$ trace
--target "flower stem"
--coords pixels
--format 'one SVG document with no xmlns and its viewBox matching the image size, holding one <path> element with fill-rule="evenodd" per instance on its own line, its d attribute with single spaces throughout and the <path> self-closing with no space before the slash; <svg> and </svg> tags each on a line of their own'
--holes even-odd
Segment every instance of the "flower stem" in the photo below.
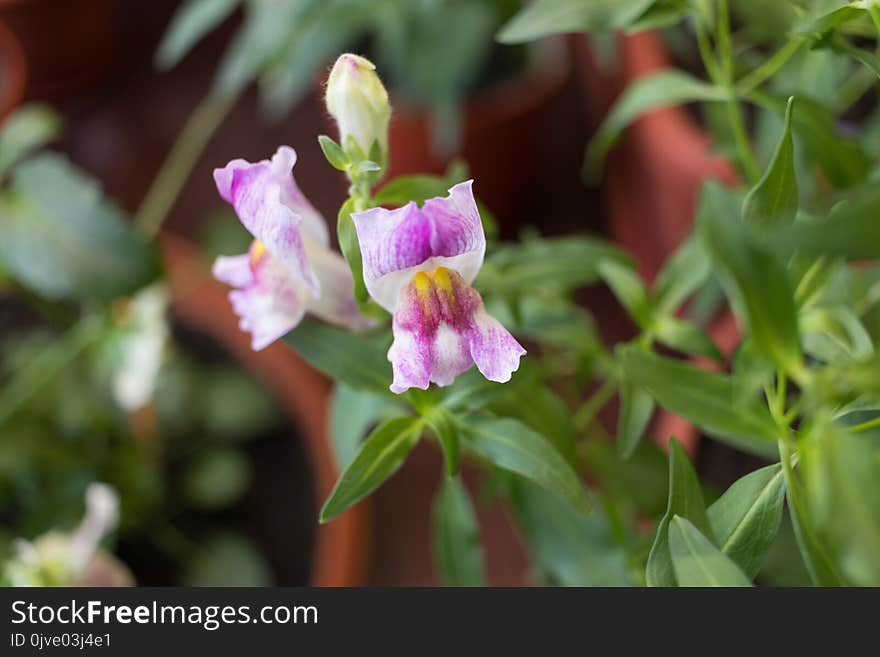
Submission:
<svg viewBox="0 0 880 657">
<path fill-rule="evenodd" d="M 741 167 L 747 178 L 750 184 L 755 184 L 760 178 L 760 172 L 749 142 L 741 107 L 737 99 L 732 97 L 727 102 L 728 116 L 739 157 Z"/>
<path fill-rule="evenodd" d="M 615 377 L 609 377 L 591 397 L 578 408 L 573 417 L 573 423 L 578 431 L 584 431 L 591 425 L 596 415 L 614 394 L 617 388 L 617 381 Z"/>
<path fill-rule="evenodd" d="M 792 56 L 798 52 L 804 43 L 803 39 L 799 37 L 795 37 L 790 40 L 759 67 L 747 75 L 740 79 L 737 85 L 739 92 L 744 94 L 749 92 L 761 85 L 775 74 L 781 68 L 785 65 Z"/>
<path fill-rule="evenodd" d="M 856 433 L 867 431 L 875 428 L 880 427 L 880 416 L 872 419 L 856 425 L 849 427 L 849 431 Z"/>
<path fill-rule="evenodd" d="M 168 215 L 185 183 L 207 144 L 234 105 L 237 98 L 233 96 L 228 97 L 209 93 L 199 104 L 187 120 L 136 213 L 134 221 L 136 226 L 142 233 L 151 238 L 155 236 Z"/>
</svg>

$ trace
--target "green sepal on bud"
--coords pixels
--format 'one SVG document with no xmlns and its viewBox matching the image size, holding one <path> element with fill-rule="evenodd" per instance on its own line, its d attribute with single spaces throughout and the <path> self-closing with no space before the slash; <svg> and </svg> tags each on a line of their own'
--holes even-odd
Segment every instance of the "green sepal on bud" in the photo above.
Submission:
<svg viewBox="0 0 880 657">
<path fill-rule="evenodd" d="M 351 54 L 343 54 L 337 59 L 328 78 L 325 99 L 327 110 L 335 120 L 339 129 L 339 141 L 350 163 L 358 165 L 365 160 L 375 163 L 384 169 L 388 161 L 388 128 L 391 115 L 391 108 L 386 90 L 375 71 L 375 65 L 365 58 Z"/>
</svg>

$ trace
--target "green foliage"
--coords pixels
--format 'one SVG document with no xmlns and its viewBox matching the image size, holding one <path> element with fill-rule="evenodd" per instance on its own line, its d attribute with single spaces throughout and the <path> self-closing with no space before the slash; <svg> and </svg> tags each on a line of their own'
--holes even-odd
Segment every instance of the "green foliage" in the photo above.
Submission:
<svg viewBox="0 0 880 657">
<path fill-rule="evenodd" d="M 571 467 L 553 446 L 542 436 L 518 421 L 508 418 L 472 418 L 461 424 L 459 428 L 469 450 L 498 467 L 526 478 L 549 491 L 569 504 L 574 509 L 582 513 L 588 512 L 591 506 L 590 499 L 583 485 Z"/>
<path fill-rule="evenodd" d="M 386 338 L 381 335 L 356 335 L 341 329 L 307 319 L 286 337 L 285 341 L 313 366 L 334 379 L 343 382 L 355 389 L 387 392 L 391 379 L 391 367 L 386 357 L 387 345 Z"/>
<path fill-rule="evenodd" d="M 0 231 L 4 232 L 0 246 L 0 257 L 8 274 L 36 293 L 50 299 L 105 300 L 132 293 L 158 275 L 158 263 L 154 249 L 134 232 L 119 209 L 102 197 L 96 184 L 59 156 L 44 154 L 30 159 L 14 168 L 11 187 L 0 194 Z"/>
<path fill-rule="evenodd" d="M 691 521 L 698 531 L 710 533 L 709 522 L 699 482 L 688 457 L 679 443 L 673 437 L 669 444 L 669 494 L 666 512 L 659 523 L 647 562 L 646 571 L 646 582 L 649 587 L 676 586 L 678 570 L 675 565 L 670 543 L 671 531 L 674 519 L 686 519 Z"/>
<path fill-rule="evenodd" d="M 778 464 L 762 468 L 746 475 L 733 484 L 707 511 L 712 532 L 722 552 L 738 565 L 747 576 L 753 578 L 757 575 L 765 555 L 776 537 L 782 518 L 784 495 L 784 481 L 781 466 Z"/>
<path fill-rule="evenodd" d="M 646 11 L 651 5 L 655 4 L 655 0 L 537 0 L 528 5 L 499 31 L 496 38 L 503 43 L 522 43 L 553 34 L 577 32 L 602 32 L 626 27 Z"/>
<path fill-rule="evenodd" d="M 411 417 L 391 419 L 382 424 L 373 431 L 360 448 L 354 459 L 341 476 L 321 510 L 320 519 L 321 523 L 328 522 L 367 496 L 400 468 L 406 456 L 417 444 L 423 429 L 423 424 L 420 419 Z"/>
<path fill-rule="evenodd" d="M 0 180 L 12 166 L 33 152 L 57 138 L 61 129 L 61 118 L 47 106 L 32 104 L 19 109 L 8 118 L 0 128 Z"/>
<path fill-rule="evenodd" d="M 434 506 L 433 518 L 434 552 L 438 572 L 443 583 L 448 586 L 485 586 L 484 558 L 476 515 L 470 501 L 468 493 L 460 478 L 446 478 L 437 494 Z"/>
<path fill-rule="evenodd" d="M 675 515 L 669 526 L 669 548 L 678 585 L 684 587 L 751 587 L 751 582 L 733 562 L 714 546 L 710 540 L 686 518 Z"/>
</svg>

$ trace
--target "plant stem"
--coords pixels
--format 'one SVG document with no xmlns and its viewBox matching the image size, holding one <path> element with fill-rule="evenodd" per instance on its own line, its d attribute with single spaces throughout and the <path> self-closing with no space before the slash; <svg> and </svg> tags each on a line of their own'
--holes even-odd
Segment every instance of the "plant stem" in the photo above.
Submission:
<svg viewBox="0 0 880 657">
<path fill-rule="evenodd" d="M 738 99 L 734 77 L 734 64 L 730 36 L 728 0 L 719 0 L 716 35 L 717 58 L 720 63 L 720 83 L 727 88 L 728 96 L 726 103 L 727 112 L 741 168 L 750 184 L 756 183 L 760 177 L 760 172 L 748 138 L 741 106 Z"/>
<path fill-rule="evenodd" d="M 849 431 L 856 433 L 867 431 L 875 428 L 880 427 L 880 416 L 872 419 L 856 425 L 849 427 Z"/>
<path fill-rule="evenodd" d="M 737 86 L 739 93 L 745 94 L 758 87 L 775 74 L 793 55 L 797 53 L 804 44 L 804 40 L 798 37 L 791 39 L 771 57 L 764 62 L 761 66 L 739 80 Z"/>
<path fill-rule="evenodd" d="M 597 414 L 601 409 L 610 399 L 614 394 L 617 388 L 617 380 L 613 377 L 606 379 L 597 391 L 585 402 L 578 408 L 573 417 L 573 421 L 574 425 L 578 431 L 583 431 L 588 428 Z"/>
<path fill-rule="evenodd" d="M 701 16 L 695 15 L 694 20 L 698 47 L 703 64 L 711 81 L 716 84 L 720 84 L 722 79 L 721 73 L 712 51 L 707 32 L 703 24 Z"/>
<path fill-rule="evenodd" d="M 134 221 L 137 228 L 150 238 L 155 236 L 168 215 L 185 183 L 207 144 L 236 102 L 237 96 L 228 97 L 209 93 L 199 104 L 187 120 L 142 202 L 136 214 Z"/>
<path fill-rule="evenodd" d="M 755 184 L 760 178 L 760 172 L 748 139 L 741 107 L 738 100 L 732 94 L 726 103 L 730 122 L 742 169 L 751 185 Z"/>
<path fill-rule="evenodd" d="M 103 328 L 103 320 L 100 316 L 89 315 L 83 318 L 50 346 L 44 350 L 24 368 L 16 373 L 10 383 L 6 385 L 0 394 L 0 426 L 10 419 L 20 408 L 55 377 L 84 350 L 99 337 Z"/>
</svg>

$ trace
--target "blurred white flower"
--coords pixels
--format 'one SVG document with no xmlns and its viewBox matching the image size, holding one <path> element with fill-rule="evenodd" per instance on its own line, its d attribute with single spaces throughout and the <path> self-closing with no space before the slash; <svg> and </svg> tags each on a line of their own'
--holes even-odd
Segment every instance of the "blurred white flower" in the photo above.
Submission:
<svg viewBox="0 0 880 657">
<path fill-rule="evenodd" d="M 170 334 L 167 318 L 167 311 L 171 296 L 164 284 L 154 284 L 138 292 L 128 303 L 121 321 L 122 331 L 118 345 L 118 361 L 114 369 L 112 386 L 115 399 L 122 408 L 129 412 L 135 411 L 146 405 L 152 399 L 166 344 Z"/>
<path fill-rule="evenodd" d="M 5 565 L 4 574 L 7 585 L 14 586 L 129 586 L 135 583 L 129 570 L 113 556 L 99 548 L 100 541 L 118 526 L 119 514 L 118 494 L 108 484 L 92 483 L 86 491 L 86 513 L 80 525 L 71 532 L 50 531 L 31 541 L 19 539 L 15 542 L 16 556 Z"/>
</svg>

